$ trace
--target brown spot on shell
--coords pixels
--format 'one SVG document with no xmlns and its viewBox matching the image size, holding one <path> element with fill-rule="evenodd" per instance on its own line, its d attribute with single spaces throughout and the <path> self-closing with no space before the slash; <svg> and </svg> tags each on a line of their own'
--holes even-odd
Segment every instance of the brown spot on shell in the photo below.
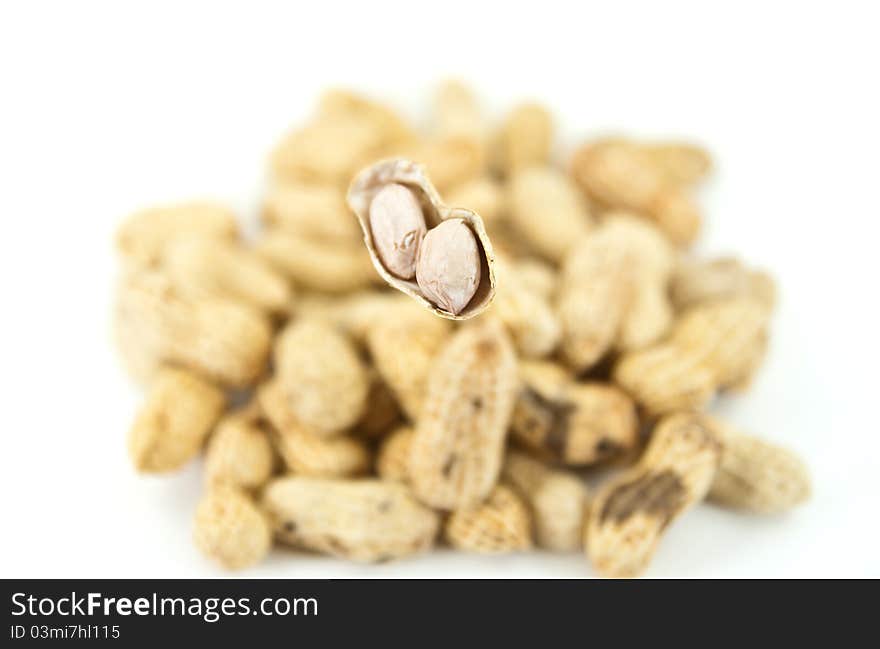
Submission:
<svg viewBox="0 0 880 649">
<path fill-rule="evenodd" d="M 535 430 L 538 426 L 543 426 L 542 445 L 556 457 L 560 459 L 564 458 L 568 442 L 570 418 L 575 409 L 574 405 L 565 401 L 555 401 L 546 397 L 529 387 L 525 387 L 520 396 L 521 403 L 516 407 L 525 409 L 527 413 L 523 419 L 530 434 L 534 434 Z"/>
<path fill-rule="evenodd" d="M 665 527 L 686 503 L 686 490 L 678 475 L 674 471 L 667 470 L 657 473 L 647 473 L 632 481 L 618 485 L 605 502 L 599 518 L 601 524 L 609 520 L 618 524 L 624 522 L 639 512 L 660 518 L 660 529 Z"/>
</svg>

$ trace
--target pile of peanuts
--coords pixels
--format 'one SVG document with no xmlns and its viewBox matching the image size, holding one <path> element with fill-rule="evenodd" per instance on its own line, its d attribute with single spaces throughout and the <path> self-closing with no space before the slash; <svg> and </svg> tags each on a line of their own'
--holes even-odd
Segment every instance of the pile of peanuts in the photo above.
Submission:
<svg viewBox="0 0 880 649">
<path fill-rule="evenodd" d="M 701 213 L 692 191 L 712 167 L 707 152 L 689 144 L 608 138 L 585 143 L 560 164 L 554 150 L 554 119 L 544 107 L 530 102 L 517 106 L 497 125 L 489 124 L 471 90 L 452 81 L 437 89 L 430 128 L 418 133 L 391 108 L 345 90 L 326 91 L 309 122 L 289 133 L 274 150 L 257 234 L 226 206 L 202 201 L 154 208 L 129 216 L 119 228 L 116 244 L 122 263 L 115 306 L 115 335 L 126 369 L 148 392 L 127 437 L 134 469 L 147 474 L 173 473 L 203 454 L 204 492 L 193 519 L 198 550 L 228 569 L 240 569 L 264 559 L 274 542 L 367 563 L 397 559 L 443 545 L 465 552 L 584 551 L 600 575 L 634 577 L 645 571 L 667 526 L 703 501 L 748 513 L 778 515 L 809 498 L 808 470 L 795 453 L 741 432 L 706 412 L 715 400 L 745 391 L 764 359 L 775 295 L 772 278 L 734 258 L 695 258 L 686 252 L 700 231 Z M 424 195 L 397 181 L 375 187 L 384 197 L 360 214 L 348 188 L 361 171 L 384 161 L 408 164 L 426 179 Z M 451 255 L 416 216 L 420 210 L 461 219 L 445 239 L 459 246 Z"/>
</svg>

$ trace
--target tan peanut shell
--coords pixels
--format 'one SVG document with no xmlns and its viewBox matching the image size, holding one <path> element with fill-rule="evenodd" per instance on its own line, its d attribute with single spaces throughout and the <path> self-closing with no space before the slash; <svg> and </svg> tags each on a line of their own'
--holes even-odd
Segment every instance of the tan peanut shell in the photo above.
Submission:
<svg viewBox="0 0 880 649">
<path fill-rule="evenodd" d="M 685 313 L 676 323 L 669 337 L 670 344 L 686 352 L 700 357 L 701 361 L 711 369 L 720 389 L 741 378 L 744 368 L 750 368 L 753 363 L 748 353 L 766 334 L 771 313 L 765 304 L 750 298 L 733 298 L 696 307 Z"/>
<path fill-rule="evenodd" d="M 361 562 L 380 562 L 426 551 L 432 546 L 439 527 L 438 515 L 417 502 L 404 485 L 371 479 L 357 480 L 333 480 L 299 477 L 288 477 L 272 481 L 265 490 L 263 503 L 271 518 L 276 538 L 284 543 Z"/>
<path fill-rule="evenodd" d="M 373 323 L 367 335 L 367 347 L 377 370 L 397 398 L 402 408 L 409 418 L 414 421 L 419 417 L 426 394 L 428 381 L 436 355 L 449 337 L 451 328 L 448 322 L 434 317 L 421 309 L 399 308 L 387 312 Z"/>
<path fill-rule="evenodd" d="M 503 175 L 509 176 L 524 168 L 548 164 L 553 143 L 554 129 L 553 119 L 547 108 L 535 103 L 524 103 L 515 107 L 507 116 L 496 138 L 495 165 Z"/>
<path fill-rule="evenodd" d="M 295 307 L 295 313 L 298 317 L 323 320 L 335 327 L 359 344 L 364 344 L 368 330 L 391 310 L 396 309 L 402 305 L 410 306 L 414 310 L 423 311 L 420 307 L 414 304 L 405 296 L 395 291 L 360 290 L 343 296 L 331 295 L 320 293 L 310 293 L 298 298 Z"/>
<path fill-rule="evenodd" d="M 712 422 L 701 414 L 679 413 L 662 419 L 656 426 L 650 442 L 638 464 L 601 486 L 592 503 L 586 534 L 587 554 L 599 573 L 609 577 L 634 577 L 642 573 L 649 563 L 664 532 L 672 522 L 704 498 L 715 476 L 721 458 L 722 446 Z"/>
<path fill-rule="evenodd" d="M 486 132 L 483 116 L 476 97 L 470 88 L 462 82 L 457 80 L 446 80 L 440 84 L 435 93 L 433 100 L 434 126 L 433 131 L 437 137 L 470 137 L 476 139 L 485 138 Z"/>
<path fill-rule="evenodd" d="M 676 309 L 682 310 L 708 301 L 736 297 L 752 297 L 772 308 L 775 302 L 775 287 L 772 277 L 762 271 L 749 269 L 736 258 L 723 257 L 704 261 L 685 260 L 678 264 L 670 282 L 670 294 Z"/>
<path fill-rule="evenodd" d="M 685 185 L 691 185 L 703 179 L 712 168 L 712 160 L 708 152 L 696 145 L 684 143 L 661 142 L 644 144 L 640 147 L 652 163 L 670 184 Z"/>
<path fill-rule="evenodd" d="M 719 424 L 723 448 L 720 466 L 711 486 L 708 496 L 710 500 L 732 508 L 762 514 L 774 514 L 786 511 L 804 502 L 810 497 L 811 489 L 809 472 L 804 462 L 792 451 Z"/>
<path fill-rule="evenodd" d="M 638 422 L 633 401 L 622 391 L 611 385 L 596 382 L 576 383 L 555 364 L 543 362 L 521 363 L 520 372 L 522 381 L 515 404 L 511 424 L 511 437 L 522 445 L 544 458 L 570 465 L 587 465 L 610 459 L 631 450 L 638 442 Z"/>
<path fill-rule="evenodd" d="M 345 201 L 344 191 L 337 185 L 290 181 L 277 183 L 270 188 L 263 205 L 261 219 L 265 226 L 331 243 L 340 241 L 356 242 L 360 235 L 359 229 L 352 219 Z"/>
<path fill-rule="evenodd" d="M 558 274 L 553 266 L 541 260 L 531 257 L 522 257 L 506 265 L 512 266 L 518 284 L 524 288 L 548 300 L 552 300 L 555 296 L 556 289 L 558 282 Z"/>
<path fill-rule="evenodd" d="M 504 485 L 497 485 L 483 503 L 455 511 L 450 515 L 445 525 L 444 534 L 446 540 L 453 548 L 464 551 L 485 554 L 496 554 L 529 550 L 532 546 L 531 517 L 528 507 L 523 500 L 515 491 Z"/>
<path fill-rule="evenodd" d="M 317 434 L 332 435 L 352 426 L 359 420 L 364 410 L 369 389 L 369 375 L 354 346 L 349 339 L 321 320 L 296 320 L 281 332 L 276 343 L 274 358 L 279 385 L 286 397 L 290 408 L 298 420 Z"/>
<path fill-rule="evenodd" d="M 238 235 L 238 227 L 235 214 L 223 205 L 207 202 L 191 202 L 177 205 L 172 205 L 144 210 L 128 217 L 118 229 L 116 237 L 116 245 L 123 258 L 137 266 L 154 266 L 159 263 L 163 251 L 166 245 L 178 237 L 196 235 L 234 242 Z"/>
<path fill-rule="evenodd" d="M 673 311 L 667 295 L 667 283 L 673 267 L 674 255 L 672 248 L 658 230 L 646 222 L 626 214 L 615 214 L 575 245 L 565 259 L 557 302 L 557 309 L 562 327 L 562 353 L 567 363 L 578 372 L 589 369 L 613 349 L 624 350 L 643 347 L 661 338 L 667 331 L 673 320 Z"/>
<path fill-rule="evenodd" d="M 472 181 L 485 175 L 487 164 L 487 149 L 485 141 L 466 135 L 433 137 L 394 151 L 393 156 L 407 159 L 424 167 L 432 182 L 433 186 L 444 193 L 453 188 Z"/>
<path fill-rule="evenodd" d="M 633 143 L 618 139 L 606 139 L 586 145 L 575 153 L 572 163 L 572 172 L 575 179 L 593 200 L 608 208 L 634 211 L 653 220 L 674 243 L 683 246 L 691 244 L 700 230 L 701 217 L 695 204 L 679 185 L 670 182 L 666 173 L 656 166 L 650 156 Z"/>
<path fill-rule="evenodd" d="M 736 386 L 754 373 L 756 363 L 755 348 L 765 337 L 770 314 L 765 305 L 750 298 L 734 298 L 701 304 L 687 311 L 675 324 L 667 340 L 653 347 L 623 355 L 614 368 L 614 379 L 651 413 L 658 414 L 685 409 L 698 409 L 704 407 L 718 390 Z"/>
<path fill-rule="evenodd" d="M 737 393 L 743 392 L 750 388 L 756 376 L 763 365 L 767 354 L 769 342 L 769 333 L 765 331 L 755 338 L 743 351 L 742 362 L 738 364 L 738 370 L 728 375 L 726 382 L 721 388 L 724 392 Z"/>
<path fill-rule="evenodd" d="M 579 550 L 583 547 L 584 528 L 588 507 L 588 492 L 582 481 L 576 476 L 568 472 L 551 468 L 542 462 L 518 451 L 508 451 L 502 473 L 503 479 L 515 488 L 530 506 L 534 525 L 535 540 L 539 547 L 553 551 L 563 552 Z"/>
<path fill-rule="evenodd" d="M 257 310 L 236 302 L 216 299 L 194 300 L 184 298 L 165 275 L 157 271 L 143 270 L 126 274 L 118 288 L 115 315 L 116 339 L 131 349 L 122 349 L 123 356 L 139 358 L 141 368 L 150 365 L 145 359 L 152 359 L 153 367 L 163 362 L 183 366 L 227 386 L 241 387 L 253 383 L 264 368 L 269 354 L 271 327 L 266 317 Z"/>
<path fill-rule="evenodd" d="M 287 134 L 272 153 L 270 162 L 275 178 L 279 180 L 336 184 L 342 188 L 356 169 L 408 141 L 412 136 L 408 128 L 390 109 L 346 91 L 337 90 L 326 93 L 322 98 L 316 115 L 308 124 Z"/>
<path fill-rule="evenodd" d="M 439 85 L 433 99 L 433 122 L 429 138 L 418 146 L 407 157 L 425 165 L 436 186 L 444 191 L 457 184 L 468 182 L 485 173 L 488 161 L 487 130 L 479 104 L 472 90 L 460 81 L 450 80 Z"/>
<path fill-rule="evenodd" d="M 272 535 L 267 518 L 244 492 L 228 485 L 216 485 L 209 488 L 197 506 L 194 523 L 194 541 L 197 548 L 207 557 L 217 562 L 225 568 L 234 570 L 248 567 L 261 561 L 268 553 L 271 547 Z"/>
<path fill-rule="evenodd" d="M 275 228 L 264 233 L 255 244 L 254 251 L 279 272 L 294 282 L 295 287 L 328 293 L 346 293 L 362 289 L 378 283 L 379 278 L 373 270 L 371 262 L 359 243 L 344 241 L 328 242 L 301 234 Z"/>
<path fill-rule="evenodd" d="M 529 245 L 538 254 L 554 263 L 561 263 L 571 248 L 592 229 L 592 220 L 587 205 L 574 183 L 562 172 L 551 167 L 529 167 L 516 172 L 509 180 L 507 200 L 510 221 L 516 231 Z"/>
<path fill-rule="evenodd" d="M 364 441 L 347 435 L 326 436 L 316 433 L 298 419 L 290 408 L 289 401 L 276 380 L 261 384 L 257 391 L 257 400 L 263 412 L 273 428 L 275 445 L 286 466 L 296 474 L 315 477 L 336 478 L 355 476 L 366 473 L 370 465 L 371 457 Z"/>
<path fill-rule="evenodd" d="M 136 469 L 142 472 L 159 473 L 177 470 L 200 453 L 204 441 L 223 411 L 226 399 L 222 390 L 186 370 L 166 368 L 157 375 L 128 435 L 128 446 L 129 454 Z"/>
<path fill-rule="evenodd" d="M 550 355 L 561 340 L 561 326 L 554 310 L 546 298 L 520 281 L 516 267 L 506 264 L 499 266 L 499 277 L 503 280 L 499 284 L 495 300 L 490 313 L 498 318 L 506 327 L 518 352 L 525 358 L 540 358 Z"/>
<path fill-rule="evenodd" d="M 455 185 L 444 193 L 445 201 L 452 206 L 464 206 L 480 215 L 487 227 L 489 227 L 503 218 L 505 210 L 505 197 L 503 189 L 499 182 L 489 177 L 481 177 Z"/>
<path fill-rule="evenodd" d="M 256 255 L 235 244 L 214 238 L 200 237 L 181 237 L 167 245 L 162 256 L 162 265 L 177 290 L 186 298 L 197 300 L 214 298 L 234 300 L 271 312 L 284 312 L 292 306 L 292 291 L 286 279 Z"/>
<path fill-rule="evenodd" d="M 446 207 L 420 165 L 405 159 L 391 159 L 379 162 L 360 171 L 354 179 L 348 191 L 348 204 L 357 217 L 362 229 L 365 243 L 374 267 L 381 277 L 391 286 L 411 297 L 439 316 L 454 320 L 464 320 L 477 315 L 488 307 L 494 297 L 495 287 L 494 254 L 481 217 L 468 209 L 457 207 Z M 444 310 L 428 300 L 414 280 L 405 280 L 395 276 L 384 267 L 378 254 L 369 223 L 369 210 L 373 197 L 390 182 L 406 186 L 418 196 L 429 231 L 444 220 L 460 219 L 468 226 L 475 238 L 479 255 L 481 276 L 476 292 L 467 305 L 457 314 Z"/>
<path fill-rule="evenodd" d="M 416 433 L 412 443 L 410 463 L 414 492 L 420 500 L 438 509 L 458 509 L 473 506 L 487 496 L 496 482 L 502 463 L 505 440 L 517 388 L 516 359 L 512 346 L 502 326 L 494 320 L 482 319 L 455 333 L 444 345 L 436 357 L 428 382 L 427 394 L 416 427 Z"/>
<path fill-rule="evenodd" d="M 410 481 L 410 473 L 409 466 L 412 441 L 415 435 L 415 429 L 409 426 L 402 426 L 391 433 L 384 439 L 379 449 L 376 460 L 376 473 L 383 480 L 406 483 Z"/>
<path fill-rule="evenodd" d="M 274 469 L 275 457 L 270 440 L 255 408 L 248 406 L 243 410 L 228 415 L 219 422 L 207 445 L 204 468 L 207 485 L 225 484 L 247 490 L 257 489 L 263 486 L 270 478 Z"/>
</svg>

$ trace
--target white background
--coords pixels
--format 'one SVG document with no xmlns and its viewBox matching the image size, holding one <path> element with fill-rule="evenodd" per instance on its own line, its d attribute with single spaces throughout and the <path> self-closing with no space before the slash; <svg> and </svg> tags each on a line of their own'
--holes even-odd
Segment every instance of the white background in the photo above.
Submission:
<svg viewBox="0 0 880 649">
<path fill-rule="evenodd" d="M 519 98 L 536 98 L 555 108 L 569 143 L 609 129 L 649 136 L 687 136 L 707 144 L 718 158 L 717 174 L 700 195 L 709 219 L 701 251 L 738 253 L 777 274 L 782 293 L 769 360 L 749 395 L 720 404 L 721 412 L 750 431 L 796 448 L 811 465 L 815 483 L 813 502 L 790 515 L 764 520 L 703 506 L 672 526 L 649 572 L 649 576 L 880 576 L 878 373 L 878 151 L 878 18 L 868 3 L 832 2 L 822 11 L 810 3 L 540 2 L 321 2 L 241 3 L 233 10 L 223 3 L 4 2 L 0 11 L 0 216 L 3 228 L 0 445 L 2 492 L 0 575 L 11 576 L 209 576 L 222 574 L 191 548 L 190 519 L 199 488 L 198 466 L 161 480 L 135 476 L 126 457 L 124 435 L 140 398 L 115 361 L 109 334 L 110 297 L 116 268 L 110 238 L 121 217 L 145 205 L 203 196 L 232 201 L 246 218 L 255 216 L 267 151 L 285 129 L 307 114 L 318 92 L 328 84 L 349 85 L 395 101 L 413 117 L 422 116 L 433 83 L 447 75 L 470 80 L 497 113 Z M 440 554 L 379 566 L 362 566 L 278 551 L 246 576 L 590 576 L 594 572 L 581 556 L 524 555 L 493 558 Z"/>
</svg>

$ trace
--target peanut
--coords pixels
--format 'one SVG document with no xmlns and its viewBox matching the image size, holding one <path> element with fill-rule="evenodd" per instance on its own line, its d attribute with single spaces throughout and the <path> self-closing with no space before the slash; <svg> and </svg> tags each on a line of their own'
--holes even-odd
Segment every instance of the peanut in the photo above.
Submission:
<svg viewBox="0 0 880 649">
<path fill-rule="evenodd" d="M 444 192 L 480 177 L 484 174 L 486 165 L 486 148 L 483 142 L 468 136 L 455 136 L 438 139 L 434 138 L 423 142 L 416 146 L 401 150 L 400 154 L 407 158 L 424 165 L 437 188 Z"/>
<path fill-rule="evenodd" d="M 412 279 L 416 272 L 416 259 L 426 231 L 425 220 L 420 206 L 413 192 L 401 184 L 391 183 L 384 187 L 374 196 L 369 209 L 369 222 L 378 253 L 385 267 L 393 274 L 403 279 Z"/>
<path fill-rule="evenodd" d="M 720 460 L 722 447 L 712 422 L 699 414 L 679 413 L 665 418 L 658 423 L 647 448 L 638 465 L 603 485 L 594 498 L 588 522 L 585 541 L 588 555 L 598 571 L 607 577 L 634 577 L 641 573 L 649 563 L 664 531 L 675 520 L 704 498 L 715 476 Z"/>
<path fill-rule="evenodd" d="M 359 238 L 359 229 L 352 219 L 345 202 L 344 192 L 337 186 L 332 184 L 316 184 L 292 181 L 278 183 L 271 188 L 264 202 L 262 213 L 262 222 L 271 229 L 277 229 L 316 240 L 330 243 L 341 242 L 356 242 Z"/>
<path fill-rule="evenodd" d="M 315 119 L 304 127 L 287 135 L 272 154 L 271 163 L 275 177 L 280 180 L 302 181 L 343 185 L 358 167 L 407 141 L 411 136 L 400 120 L 388 109 L 366 99 L 341 91 L 336 91 L 324 96 Z"/>
<path fill-rule="evenodd" d="M 457 332 L 440 350 L 429 378 L 427 396 L 418 420 L 412 445 L 410 462 L 414 491 L 419 498 L 433 507 L 443 509 L 458 509 L 474 505 L 487 496 L 496 482 L 501 466 L 505 436 L 510 419 L 517 386 L 515 353 L 501 325 L 493 321 L 480 321 Z"/>
<path fill-rule="evenodd" d="M 262 314 L 247 306 L 226 300 L 192 300 L 184 298 L 163 273 L 148 270 L 129 273 L 120 284 L 115 311 L 117 339 L 136 350 L 123 350 L 125 355 L 137 358 L 142 369 L 148 366 L 156 367 L 163 362 L 184 366 L 224 385 L 239 387 L 251 384 L 263 370 L 269 353 L 271 330 L 270 324 Z"/>
<path fill-rule="evenodd" d="M 667 174 L 655 165 L 651 157 L 630 142 L 623 140 L 603 140 L 583 147 L 575 154 L 572 165 L 574 178 L 593 200 L 609 208 L 635 211 L 653 220 L 675 244 L 685 246 L 693 242 L 699 230 L 701 218 L 698 209 L 678 184 L 670 183 Z"/>
<path fill-rule="evenodd" d="M 419 287 L 425 296 L 447 312 L 458 315 L 471 300 L 475 294 L 479 285 L 481 272 L 480 254 L 474 235 L 464 221 L 459 219 L 451 219 L 443 222 L 428 232 L 421 243 L 416 270 L 416 277 Z"/>
<path fill-rule="evenodd" d="M 489 226 L 503 219 L 505 207 L 505 198 L 503 190 L 498 182 L 489 177 L 479 177 L 456 185 L 444 194 L 448 205 L 466 207 L 471 209 L 482 217 L 483 221 Z"/>
<path fill-rule="evenodd" d="M 773 280 L 766 272 L 749 270 L 738 259 L 725 257 L 706 261 L 685 261 L 679 264 L 671 278 L 670 293 L 676 309 L 681 310 L 708 301 L 736 297 L 752 297 L 772 308 L 775 301 L 775 288 Z"/>
<path fill-rule="evenodd" d="M 166 206 L 145 210 L 132 215 L 119 228 L 116 239 L 117 248 L 124 258 L 137 266 L 155 266 L 159 261 L 165 246 L 179 236 L 201 235 L 231 242 L 238 237 L 238 227 L 235 216 L 230 210 L 219 204 L 204 202 L 191 202 L 178 205 Z"/>
<path fill-rule="evenodd" d="M 158 473 L 177 470 L 198 454 L 206 437 L 220 416 L 225 405 L 225 396 L 221 390 L 191 373 L 184 370 L 167 368 L 162 370 L 155 380 L 146 401 L 141 408 L 129 433 L 128 440 L 129 454 L 136 469 L 141 472 Z"/>
<path fill-rule="evenodd" d="M 554 299 L 558 277 L 555 269 L 547 263 L 536 258 L 522 257 L 509 264 L 512 268 L 519 286 L 548 300 Z"/>
<path fill-rule="evenodd" d="M 394 431 L 384 439 L 378 453 L 376 461 L 376 473 L 382 480 L 397 482 L 408 483 L 410 479 L 409 463 L 412 443 L 416 431 L 410 426 L 403 426 Z"/>
<path fill-rule="evenodd" d="M 633 402 L 626 394 L 613 386 L 599 383 L 576 383 L 555 364 L 542 362 L 521 363 L 520 370 L 522 385 L 516 400 L 511 423 L 511 436 L 532 451 L 548 459 L 571 465 L 588 465 L 616 457 L 632 449 L 638 442 L 638 423 Z"/>
<path fill-rule="evenodd" d="M 208 443 L 205 458 L 205 479 L 207 484 L 226 484 L 244 489 L 256 489 L 262 487 L 270 478 L 274 468 L 275 456 L 266 431 L 261 425 L 256 408 L 248 407 L 242 411 L 226 416 L 220 422 Z"/>
<path fill-rule="evenodd" d="M 577 188 L 562 172 L 549 167 L 531 167 L 520 170 L 512 176 L 509 183 L 507 200 L 510 220 L 516 231 L 538 254 L 554 263 L 560 263 L 574 244 L 590 231 L 592 224 L 590 213 Z"/>
<path fill-rule="evenodd" d="M 317 434 L 332 435 L 354 425 L 363 413 L 369 388 L 369 377 L 355 347 L 346 337 L 319 320 L 306 320 L 295 321 L 281 333 L 276 344 L 274 359 L 280 387 L 287 399 L 290 409 L 299 420 Z"/>
<path fill-rule="evenodd" d="M 712 162 L 708 152 L 695 145 L 680 143 L 650 143 L 641 146 L 641 150 L 646 154 L 657 169 L 670 184 L 685 185 L 693 184 L 705 177 L 712 167 Z"/>
<path fill-rule="evenodd" d="M 532 547 L 531 532 L 531 517 L 527 506 L 515 492 L 506 486 L 498 485 L 491 492 L 485 502 L 453 512 L 446 523 L 444 534 L 447 541 L 452 547 L 464 551 L 485 554 L 495 554 L 528 550 Z"/>
<path fill-rule="evenodd" d="M 271 518 L 276 538 L 285 543 L 362 562 L 381 562 L 425 551 L 431 547 L 437 534 L 439 523 L 437 514 L 418 503 L 403 485 L 375 480 L 344 481 L 297 477 L 289 477 L 272 481 L 265 490 L 263 503 Z"/>
<path fill-rule="evenodd" d="M 503 479 L 512 485 L 530 506 L 534 523 L 535 539 L 538 546 L 552 551 L 565 552 L 582 549 L 584 529 L 588 505 L 588 492 L 581 480 L 568 472 L 552 469 L 541 462 L 517 451 L 509 451 L 502 472 Z"/>
<path fill-rule="evenodd" d="M 348 192 L 348 203 L 360 223 L 369 255 L 378 273 L 392 287 L 412 297 L 441 317 L 458 320 L 471 318 L 486 309 L 494 296 L 494 255 L 480 215 L 464 208 L 451 208 L 442 203 L 438 193 L 420 165 L 405 159 L 392 159 L 378 162 L 360 171 L 352 182 Z M 417 214 L 414 204 L 401 210 L 400 204 L 388 205 L 400 223 L 390 224 L 392 214 L 379 210 L 383 224 L 379 229 L 372 226 L 372 206 L 377 197 L 381 200 L 380 207 L 387 203 L 382 194 L 392 185 L 399 185 L 413 194 L 418 201 L 427 229 L 416 254 L 415 282 L 400 276 L 402 266 L 392 268 L 384 261 L 395 248 L 396 240 L 412 229 Z M 417 236 L 406 243 L 406 254 L 390 260 L 395 265 L 412 260 Z"/>
<path fill-rule="evenodd" d="M 732 508 L 763 514 L 773 514 L 783 512 L 803 503 L 809 498 L 811 490 L 809 472 L 803 461 L 792 451 L 745 434 L 716 422 L 723 445 L 720 466 L 709 491 L 708 498 L 713 501 Z"/>
<path fill-rule="evenodd" d="M 530 288 L 522 282 L 515 267 L 505 265 L 499 267 L 499 274 L 502 278 L 497 291 L 492 313 L 500 319 L 510 334 L 517 350 L 524 358 L 539 358 L 551 354 L 561 339 L 561 326 L 554 311 L 545 297 Z"/>
<path fill-rule="evenodd" d="M 614 368 L 614 379 L 651 413 L 660 414 L 675 410 L 703 408 L 718 390 L 738 385 L 756 370 L 755 347 L 765 338 L 769 315 L 766 306 L 750 298 L 732 298 L 699 305 L 688 311 L 676 322 L 667 341 L 653 347 L 623 355 Z"/>
<path fill-rule="evenodd" d="M 437 136 L 442 138 L 453 137 L 466 137 L 478 140 L 485 138 L 486 132 L 481 112 L 476 98 L 473 93 L 464 83 L 454 80 L 447 80 L 438 87 L 434 97 L 435 129 Z"/>
<path fill-rule="evenodd" d="M 200 502 L 196 510 L 194 525 L 194 540 L 197 547 L 203 554 L 219 563 L 226 569 L 241 569 L 257 563 L 268 554 L 271 544 L 271 531 L 265 515 L 256 507 L 248 496 L 235 488 L 227 485 L 217 485 L 210 488 Z"/>
<path fill-rule="evenodd" d="M 272 426 L 276 447 L 286 466 L 294 473 L 305 476 L 334 478 L 360 475 L 366 472 L 370 464 L 370 455 L 364 441 L 345 435 L 339 435 L 329 438 L 314 431 L 301 423 L 289 407 L 289 401 L 276 382 L 269 382 L 259 386 L 257 397 L 260 407 Z"/>
<path fill-rule="evenodd" d="M 273 267 L 294 282 L 297 287 L 330 293 L 346 293 L 367 287 L 379 279 L 372 268 L 368 255 L 365 255 L 360 245 L 352 242 L 339 241 L 332 244 L 305 236 L 276 229 L 265 232 L 256 244 L 255 251 Z"/>
<path fill-rule="evenodd" d="M 528 167 L 548 164 L 552 146 L 554 131 L 553 119 L 548 110 L 539 104 L 525 103 L 514 108 L 508 115 L 497 136 L 496 155 L 496 166 L 503 175 L 509 176 Z"/>
<path fill-rule="evenodd" d="M 322 319 L 338 329 L 359 344 L 364 344 L 369 329 L 376 322 L 384 318 L 386 314 L 402 305 L 410 306 L 411 302 L 398 293 L 363 290 L 344 296 L 332 296 L 325 294 L 308 294 L 297 300 L 295 311 L 299 317 Z"/>
<path fill-rule="evenodd" d="M 259 309 L 271 312 L 282 312 L 290 308 L 292 300 L 292 291 L 286 280 L 254 254 L 225 241 L 213 238 L 195 237 L 186 237 L 175 240 L 167 246 L 162 257 L 163 266 L 175 287 L 183 297 L 196 300 L 217 298 L 239 301 Z"/>
<path fill-rule="evenodd" d="M 447 322 L 420 310 L 401 308 L 392 311 L 387 319 L 378 320 L 371 326 L 367 335 L 367 346 L 376 368 L 396 397 L 404 411 L 411 420 L 417 420 L 421 412 L 427 389 L 427 384 L 433 360 L 449 336 L 451 328 Z"/>
<path fill-rule="evenodd" d="M 673 267 L 673 251 L 659 232 L 649 224 L 627 215 L 618 214 L 608 218 L 604 223 L 574 246 L 565 260 L 557 307 L 562 326 L 562 352 L 567 363 L 576 371 L 584 371 L 597 363 L 612 349 L 628 350 L 643 347 L 661 338 L 669 328 L 673 317 L 672 308 L 666 294 L 667 282 Z"/>
</svg>

